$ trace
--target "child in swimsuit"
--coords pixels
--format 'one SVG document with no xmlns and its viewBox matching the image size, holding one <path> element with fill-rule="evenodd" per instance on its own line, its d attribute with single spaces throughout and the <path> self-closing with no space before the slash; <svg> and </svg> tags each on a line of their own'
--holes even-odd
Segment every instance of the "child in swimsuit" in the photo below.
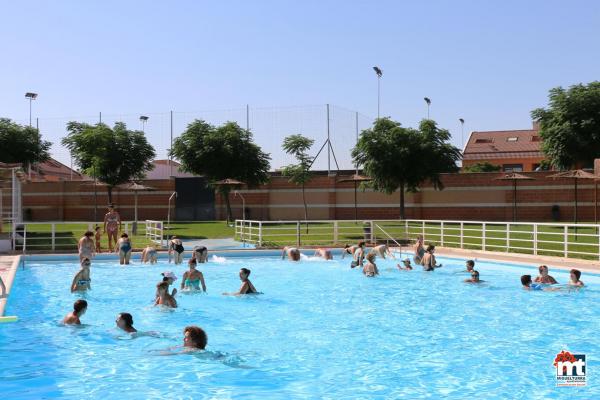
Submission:
<svg viewBox="0 0 600 400">
<path fill-rule="evenodd" d="M 101 238 L 102 234 L 101 230 L 99 226 L 96 226 L 95 231 L 95 241 L 96 253 L 101 253 Z"/>
<path fill-rule="evenodd" d="M 91 289 L 90 267 L 91 263 L 88 258 L 84 258 L 81 263 L 81 268 L 76 274 L 73 279 L 71 286 L 71 292 L 80 291 L 86 291 Z"/>
<path fill-rule="evenodd" d="M 117 246 L 119 254 L 120 264 L 123 265 L 129 265 L 130 261 L 132 249 L 132 245 L 127 233 L 123 233 L 117 243 Z"/>
<path fill-rule="evenodd" d="M 169 244 L 169 263 L 171 260 L 171 255 L 174 255 L 174 263 L 176 264 L 180 264 L 183 262 L 183 258 L 184 248 L 181 240 L 176 237 L 178 236 L 173 236 L 170 241 Z"/>
</svg>

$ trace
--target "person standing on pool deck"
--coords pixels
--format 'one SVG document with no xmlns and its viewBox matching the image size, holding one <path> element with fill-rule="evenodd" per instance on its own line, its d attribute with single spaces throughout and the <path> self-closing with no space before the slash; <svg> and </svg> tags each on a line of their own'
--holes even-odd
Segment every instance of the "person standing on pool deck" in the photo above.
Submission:
<svg viewBox="0 0 600 400">
<path fill-rule="evenodd" d="M 191 258 L 188 262 L 189 270 L 185 272 L 182 278 L 181 289 L 184 290 L 200 290 L 200 284 L 202 287 L 202 291 L 206 293 L 206 287 L 204 279 L 202 272 L 196 270 L 197 262 L 195 258 Z"/>
<path fill-rule="evenodd" d="M 434 254 L 435 250 L 435 246 L 431 244 L 427 246 L 427 248 L 422 260 L 422 265 L 425 271 L 432 271 L 436 268 L 442 267 L 441 263 L 437 266 L 436 261 Z"/>
<path fill-rule="evenodd" d="M 101 253 L 101 238 L 102 234 L 100 226 L 96 226 L 95 229 L 95 242 L 96 252 L 97 254 Z"/>
<path fill-rule="evenodd" d="M 156 264 L 157 262 L 158 254 L 156 248 L 153 246 L 146 246 L 148 247 L 144 248 L 141 255 L 141 259 L 142 263 L 145 263 L 150 262 L 150 264 Z"/>
<path fill-rule="evenodd" d="M 193 249 L 193 256 L 199 264 L 200 263 L 206 263 L 208 260 L 208 249 L 204 246 L 195 246 Z"/>
<path fill-rule="evenodd" d="M 383 259 L 385 259 L 387 254 L 388 255 L 394 259 L 395 259 L 395 257 L 389 248 L 386 244 L 381 244 L 383 245 L 379 245 L 372 248 L 369 253 L 373 253 L 377 256 Z"/>
<path fill-rule="evenodd" d="M 171 256 L 174 255 L 174 264 L 180 264 L 183 262 L 184 252 L 184 247 L 182 243 L 181 239 L 177 238 L 177 236 L 172 236 L 169 242 L 169 248 L 168 252 L 169 256 L 169 264 L 171 261 Z"/>
<path fill-rule="evenodd" d="M 116 246 L 118 233 L 121 229 L 121 221 L 120 214 L 115 211 L 113 203 L 108 206 L 108 211 L 105 215 L 104 220 L 104 232 L 107 233 L 108 239 L 108 246 L 109 252 L 114 251 L 113 242 L 114 240 L 114 246 Z"/>
<path fill-rule="evenodd" d="M 377 267 L 375 263 L 376 256 L 374 252 L 370 252 L 366 257 L 367 262 L 363 269 L 363 274 L 368 277 L 373 277 L 380 274 Z"/>
<path fill-rule="evenodd" d="M 423 243 L 423 239 L 422 235 L 417 235 L 417 240 L 415 246 L 415 253 L 413 259 L 416 265 L 417 264 L 422 264 L 422 260 L 425 254 L 425 248 Z"/>
<path fill-rule="evenodd" d="M 63 324 L 68 325 L 81 325 L 80 317 L 84 315 L 87 309 L 87 304 L 86 300 L 79 300 L 75 301 L 73 307 L 73 311 L 67 314 L 62 321 Z"/>
<path fill-rule="evenodd" d="M 177 308 L 177 303 L 175 299 L 172 295 L 168 293 L 169 286 L 167 282 L 162 282 L 157 285 L 157 291 L 158 297 L 156 298 L 155 305 L 161 305 L 173 308 Z"/>
<path fill-rule="evenodd" d="M 314 254 L 315 257 L 319 257 L 324 259 L 327 260 L 332 260 L 333 258 L 331 250 L 327 249 L 319 248 L 317 248 Z"/>
<path fill-rule="evenodd" d="M 94 233 L 90 231 L 86 231 L 83 237 L 78 241 L 78 247 L 80 262 L 85 258 L 92 259 L 95 253 L 95 244 L 93 238 Z"/>
<path fill-rule="evenodd" d="M 81 267 L 79 271 L 75 275 L 72 281 L 71 288 L 71 293 L 76 292 L 81 292 L 86 291 L 91 289 L 90 267 L 91 263 L 88 258 L 84 258 L 81 262 Z"/>
<path fill-rule="evenodd" d="M 183 339 L 184 345 L 182 345 L 190 350 L 204 350 L 207 344 L 207 335 L 205 331 L 201 328 L 197 326 L 188 326 L 184 328 L 184 337 Z"/>
<path fill-rule="evenodd" d="M 120 263 L 122 265 L 129 265 L 132 251 L 132 245 L 127 233 L 123 233 L 117 243 L 117 247 L 119 255 Z"/>
<path fill-rule="evenodd" d="M 538 267 L 539 273 L 539 275 L 535 278 L 534 282 L 538 283 L 549 284 L 555 284 L 559 283 L 555 280 L 555 278 L 549 275 L 548 272 L 548 268 L 546 265 L 542 265 Z"/>
<path fill-rule="evenodd" d="M 286 255 L 289 260 L 294 261 L 300 261 L 301 255 L 300 250 L 294 247 L 285 246 L 282 251 L 282 260 L 285 259 Z"/>
<path fill-rule="evenodd" d="M 239 273 L 239 277 L 242 282 L 242 284 L 238 292 L 228 293 L 226 292 L 222 295 L 227 295 L 236 296 L 250 294 L 257 294 L 259 293 L 256 289 L 252 283 L 248 278 L 251 273 L 250 269 L 245 268 L 241 268 Z"/>
<path fill-rule="evenodd" d="M 133 318 L 131 314 L 127 313 L 119 313 L 115 322 L 116 322 L 117 327 L 123 330 L 128 333 L 136 333 L 137 331 L 133 326 Z"/>
<path fill-rule="evenodd" d="M 571 269 L 570 272 L 570 280 L 569 285 L 572 286 L 579 287 L 583 287 L 584 283 L 580 280 L 581 274 L 580 270 L 575 269 Z"/>
</svg>

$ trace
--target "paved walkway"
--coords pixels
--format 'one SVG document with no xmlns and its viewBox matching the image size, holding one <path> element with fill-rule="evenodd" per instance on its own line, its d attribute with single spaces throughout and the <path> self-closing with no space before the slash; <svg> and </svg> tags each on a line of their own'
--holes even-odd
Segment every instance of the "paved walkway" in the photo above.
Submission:
<svg viewBox="0 0 600 400">
<path fill-rule="evenodd" d="M 0 284 L 0 317 L 4 316 L 4 310 L 6 302 L 11 290 L 14 277 L 20 260 L 20 256 L 0 256 L 0 278 L 4 284 L 6 293 L 2 293 L 2 287 Z"/>
</svg>

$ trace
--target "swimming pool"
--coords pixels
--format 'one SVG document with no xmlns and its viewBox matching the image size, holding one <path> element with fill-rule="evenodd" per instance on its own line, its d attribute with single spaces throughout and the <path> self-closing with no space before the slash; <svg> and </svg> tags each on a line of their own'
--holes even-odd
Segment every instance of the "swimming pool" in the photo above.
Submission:
<svg viewBox="0 0 600 400">
<path fill-rule="evenodd" d="M 520 289 L 519 276 L 524 273 L 535 275 L 534 269 L 478 261 L 476 267 L 489 284 L 481 287 L 464 284 L 463 260 L 439 258 L 445 267 L 432 273 L 396 270 L 392 261 L 378 261 L 381 276 L 371 279 L 348 267 L 349 260 L 288 262 L 272 257 L 225 257 L 201 266 L 209 294 L 177 295 L 180 309 L 166 311 L 150 306 L 161 271 L 171 269 L 180 277 L 186 267 L 165 264 L 121 267 L 114 261 L 96 261 L 92 267 L 92 291 L 84 297 L 90 303 L 81 328 L 65 327 L 57 324 L 79 296 L 70 294 L 68 288 L 78 263 L 68 260 L 42 261 L 30 260 L 17 275 L 6 314 L 20 316 L 20 322 L 0 325 L 0 390 L 6 398 L 30 399 L 47 398 L 91 399 L 216 398 L 424 398 L 521 398 L 600 398 L 600 385 L 597 380 L 600 357 L 599 319 L 600 277 L 584 274 L 581 279 L 591 287 L 572 293 L 527 292 Z M 587 354 L 588 386 L 556 388 L 554 358 L 562 349 Z M 209 339 L 206 355 L 163 355 L 166 348 L 181 344 L 183 327 L 194 323 L 206 329 Z M 221 292 L 238 290 L 237 270 L 244 266 L 252 269 L 251 280 L 264 295 L 239 298 L 221 296 Z M 133 339 L 113 328 L 117 312 L 133 313 L 135 327 L 141 331 L 156 331 L 158 337 L 148 336 Z M 567 273 L 550 270 L 559 282 L 567 282 Z"/>
</svg>

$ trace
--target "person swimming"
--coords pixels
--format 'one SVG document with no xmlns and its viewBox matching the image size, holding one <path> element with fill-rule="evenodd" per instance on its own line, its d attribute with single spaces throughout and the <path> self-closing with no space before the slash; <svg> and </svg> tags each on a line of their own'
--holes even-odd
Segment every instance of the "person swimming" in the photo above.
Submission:
<svg viewBox="0 0 600 400">
<path fill-rule="evenodd" d="M 434 254 L 435 250 L 435 246 L 431 244 L 427 247 L 425 254 L 422 259 L 422 264 L 424 271 L 434 271 L 436 267 L 437 268 L 438 268 L 442 267 L 442 264 L 437 265 L 436 260 Z"/>
<path fill-rule="evenodd" d="M 185 250 L 182 241 L 176 236 L 172 236 L 169 242 L 169 248 L 168 252 L 169 256 L 169 264 L 171 261 L 171 255 L 174 255 L 174 264 L 181 264 L 183 261 L 184 252 Z"/>
<path fill-rule="evenodd" d="M 471 274 L 471 278 L 463 281 L 466 283 L 476 284 L 486 282 L 482 280 L 480 280 L 479 276 L 479 272 L 475 270 L 472 270 Z"/>
<path fill-rule="evenodd" d="M 79 300 L 75 301 L 73 307 L 73 311 L 69 313 L 63 318 L 62 323 L 66 325 L 80 325 L 81 323 L 80 318 L 85 314 L 88 305 L 86 300 Z"/>
<path fill-rule="evenodd" d="M 171 285 L 178 279 L 175 274 L 171 271 L 165 271 L 161 273 L 162 277 L 163 277 L 161 282 L 166 282 L 168 286 L 167 287 L 167 293 L 169 290 L 169 286 Z M 173 288 L 171 292 L 171 296 L 174 297 L 177 293 L 177 289 Z M 155 299 L 158 298 L 158 290 L 157 290 L 155 295 Z"/>
<path fill-rule="evenodd" d="M 282 251 L 282 260 L 285 259 L 286 255 L 287 255 L 288 260 L 295 261 L 300 261 L 301 257 L 301 255 L 300 250 L 294 247 L 285 246 Z"/>
<path fill-rule="evenodd" d="M 362 271 L 365 276 L 369 277 L 373 277 L 380 274 L 377 267 L 375 263 L 376 256 L 375 253 L 370 252 L 366 257 L 367 262 L 364 266 L 363 271 Z"/>
<path fill-rule="evenodd" d="M 158 255 L 156 248 L 153 246 L 148 246 L 142 250 L 141 259 L 142 263 L 145 263 L 150 262 L 150 264 L 155 264 L 157 263 Z"/>
<path fill-rule="evenodd" d="M 555 284 L 559 283 L 555 280 L 555 278 L 549 275 L 548 272 L 549 271 L 547 266 L 546 265 L 540 265 L 538 269 L 539 271 L 539 275 L 535 278 L 534 282 L 538 283 L 549 284 Z"/>
<path fill-rule="evenodd" d="M 475 262 L 472 260 L 467 260 L 465 264 L 466 268 L 463 272 L 472 273 L 474 270 Z"/>
<path fill-rule="evenodd" d="M 204 350 L 207 344 L 207 335 L 205 331 L 201 328 L 197 326 L 186 326 L 183 331 L 184 335 L 183 342 L 183 346 L 191 350 Z"/>
<path fill-rule="evenodd" d="M 400 264 L 397 264 L 397 268 L 400 270 L 413 270 L 413 268 L 411 264 L 411 260 L 408 258 L 406 258 L 402 261 L 403 265 L 402 267 Z"/>
<path fill-rule="evenodd" d="M 119 313 L 115 322 L 116 322 L 117 327 L 123 330 L 128 333 L 136 333 L 137 331 L 133 326 L 133 318 L 131 314 L 122 312 L 123 313 Z"/>
<path fill-rule="evenodd" d="M 248 279 L 252 271 L 246 268 L 241 268 L 239 273 L 239 277 L 242 282 L 241 286 L 238 292 L 228 293 L 226 292 L 222 294 L 224 295 L 237 296 L 241 295 L 254 294 L 259 294 L 259 293 L 254 286 L 250 280 Z"/>
<path fill-rule="evenodd" d="M 536 283 L 532 283 L 532 280 L 531 275 L 522 275 L 521 278 L 521 282 L 523 289 L 528 290 L 544 290 L 544 288 L 542 284 Z"/>
<path fill-rule="evenodd" d="M 193 256 L 197 261 L 199 263 L 206 263 L 208 260 L 208 249 L 204 246 L 195 246 L 193 249 Z"/>
<path fill-rule="evenodd" d="M 91 262 L 88 258 L 84 258 L 81 262 L 80 269 L 75 275 L 72 281 L 71 288 L 71 293 L 75 292 L 79 292 L 86 291 L 91 289 L 91 285 L 90 270 Z"/>
<path fill-rule="evenodd" d="M 330 249 L 318 248 L 317 248 L 314 254 L 314 257 L 318 257 L 322 258 L 326 260 L 331 260 L 334 258 Z"/>
<path fill-rule="evenodd" d="M 119 252 L 119 259 L 121 265 L 129 265 L 132 252 L 132 247 L 131 242 L 127 233 L 123 233 L 117 243 L 117 247 Z"/>
<path fill-rule="evenodd" d="M 162 282 L 156 285 L 158 295 L 155 301 L 155 305 L 161 305 L 173 308 L 177 308 L 177 303 L 175 299 L 172 295 L 168 293 L 169 286 L 167 282 Z"/>
<path fill-rule="evenodd" d="M 569 285 L 572 286 L 579 287 L 583 287 L 584 283 L 580 280 L 581 274 L 580 270 L 575 269 L 571 269 L 570 272 L 570 280 Z"/>
<path fill-rule="evenodd" d="M 182 278 L 181 289 L 184 290 L 200 290 L 200 284 L 202 287 L 202 291 L 206 293 L 206 287 L 204 279 L 202 272 L 196 270 L 197 262 L 195 258 L 191 258 L 188 262 L 189 270 L 185 272 Z"/>
</svg>

